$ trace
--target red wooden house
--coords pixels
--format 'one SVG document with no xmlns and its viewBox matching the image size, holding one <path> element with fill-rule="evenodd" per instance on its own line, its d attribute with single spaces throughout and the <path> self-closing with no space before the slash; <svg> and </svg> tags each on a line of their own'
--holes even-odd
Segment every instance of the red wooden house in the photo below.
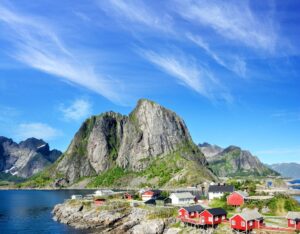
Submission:
<svg viewBox="0 0 300 234">
<path fill-rule="evenodd" d="M 242 213 L 234 215 L 230 220 L 231 228 L 235 230 L 246 232 L 249 232 L 253 230 L 253 229 L 257 229 L 263 226 L 264 226 L 264 221 L 263 217 L 258 211 L 254 210 L 243 210 Z"/>
<path fill-rule="evenodd" d="M 184 218 L 198 218 L 201 212 L 205 210 L 204 209 L 202 206 L 198 205 L 194 205 L 194 206 L 183 207 L 178 210 L 179 216 L 179 217 Z"/>
<path fill-rule="evenodd" d="M 297 230 L 300 230 L 300 212 L 288 212 L 287 217 L 288 223 L 288 227 L 293 228 Z"/>
<path fill-rule="evenodd" d="M 215 226 L 221 223 L 222 223 L 222 221 L 226 220 L 227 214 L 227 213 L 224 209 L 220 208 L 213 208 L 211 209 L 207 209 L 201 212 L 200 215 L 200 224 L 202 225 Z"/>
<path fill-rule="evenodd" d="M 128 200 L 132 200 L 134 196 L 134 194 L 133 193 L 125 192 L 123 196 L 124 199 Z"/>
<path fill-rule="evenodd" d="M 101 198 L 97 198 L 94 200 L 94 204 L 98 206 L 105 204 L 106 200 L 106 199 Z"/>
<path fill-rule="evenodd" d="M 248 196 L 248 193 L 241 191 L 235 191 L 231 193 L 227 198 L 227 204 L 231 206 L 242 206 L 244 204 L 245 200 Z"/>
<path fill-rule="evenodd" d="M 142 193 L 142 200 L 145 201 L 152 199 L 155 199 L 160 196 L 161 192 L 160 190 L 147 190 L 149 191 L 144 191 L 146 192 Z"/>
</svg>

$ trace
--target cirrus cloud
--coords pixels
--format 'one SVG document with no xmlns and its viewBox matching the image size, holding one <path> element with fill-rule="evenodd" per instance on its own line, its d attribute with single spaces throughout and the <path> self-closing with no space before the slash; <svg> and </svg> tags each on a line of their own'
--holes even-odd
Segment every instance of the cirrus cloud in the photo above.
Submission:
<svg viewBox="0 0 300 234">
<path fill-rule="evenodd" d="M 92 104 L 88 101 L 84 99 L 76 99 L 71 105 L 67 106 L 64 104 L 61 105 L 59 109 L 63 114 L 64 119 L 69 120 L 74 120 L 76 121 L 81 120 L 91 114 L 92 110 Z"/>
</svg>

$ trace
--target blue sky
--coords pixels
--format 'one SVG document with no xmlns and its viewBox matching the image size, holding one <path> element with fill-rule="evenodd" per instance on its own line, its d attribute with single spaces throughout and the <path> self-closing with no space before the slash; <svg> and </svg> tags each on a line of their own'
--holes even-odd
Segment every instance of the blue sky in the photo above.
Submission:
<svg viewBox="0 0 300 234">
<path fill-rule="evenodd" d="M 249 150 L 267 163 L 290 161 L 300 162 L 300 56 L 300 27 L 300 4 L 298 0 L 278 1 L 220 1 L 208 0 L 124 1 L 116 0 L 54 1 L 50 0 L 32 1 L 14 0 L 0 2 L 0 134 L 18 141 L 31 136 L 42 138 L 58 149 L 65 150 L 84 119 L 91 115 L 111 110 L 126 114 L 130 112 L 139 98 L 149 98 L 177 112 L 185 121 L 195 142 L 208 142 L 222 146 L 237 145 Z"/>
</svg>

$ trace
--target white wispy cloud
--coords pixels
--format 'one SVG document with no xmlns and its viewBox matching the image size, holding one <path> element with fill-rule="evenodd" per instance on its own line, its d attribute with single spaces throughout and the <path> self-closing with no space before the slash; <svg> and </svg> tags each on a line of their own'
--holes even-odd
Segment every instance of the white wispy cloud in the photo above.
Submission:
<svg viewBox="0 0 300 234">
<path fill-rule="evenodd" d="M 224 1 L 208 0 L 198 1 L 190 0 L 184 1 L 175 0 L 171 1 L 177 6 L 175 8 L 177 13 L 187 20 L 197 25 L 205 26 L 211 28 L 221 36 L 228 39 L 235 41 L 250 47 L 267 51 L 272 52 L 276 46 L 277 40 L 277 35 L 273 21 L 267 17 L 263 17 L 253 13 L 249 5 L 248 1 Z"/>
<path fill-rule="evenodd" d="M 186 38 L 200 47 L 216 62 L 228 70 L 233 72 L 239 76 L 245 77 L 246 73 L 246 62 L 239 56 L 233 54 L 233 53 L 225 58 L 221 58 L 216 51 L 213 51 L 208 43 L 203 40 L 199 35 L 195 36 L 190 33 L 186 33 L 184 28 L 174 20 L 171 14 L 172 12 L 171 8 L 164 9 L 164 14 L 160 13 L 143 3 L 143 1 L 129 1 L 111 0 L 107 2 L 99 1 L 99 6 L 103 9 L 110 15 L 121 18 L 120 22 L 124 22 L 124 19 L 127 19 L 126 29 L 131 30 L 135 28 L 134 33 L 142 32 L 146 29 L 154 30 L 161 32 L 159 33 L 155 32 L 154 36 L 161 37 L 159 38 L 168 37 L 180 41 L 184 41 Z M 136 29 L 136 25 L 143 26 Z M 164 17 L 160 16 L 163 15 Z"/>
<path fill-rule="evenodd" d="M 176 79 L 178 83 L 191 89 L 208 98 L 212 100 L 219 98 L 227 101 L 231 101 L 231 96 L 226 92 L 224 92 L 225 89 L 213 75 L 209 70 L 197 63 L 195 59 L 190 56 L 188 57 L 182 53 L 159 53 L 149 50 L 139 50 L 138 53 L 150 62 L 155 65 L 163 71 L 167 73 Z M 217 90 L 222 90 L 217 97 L 215 91 Z"/>
<path fill-rule="evenodd" d="M 71 105 L 67 106 L 64 104 L 62 104 L 59 108 L 59 109 L 63 114 L 64 119 L 69 120 L 74 120 L 76 121 L 81 120 L 84 118 L 85 118 L 90 115 L 92 111 L 92 107 L 91 103 L 87 100 L 83 99 L 76 99 Z"/>
<path fill-rule="evenodd" d="M 57 137 L 61 135 L 62 135 L 61 131 L 52 127 L 47 124 L 38 122 L 35 122 L 31 123 L 24 123 L 20 124 L 16 127 L 15 134 L 17 140 L 23 140 L 28 138 L 33 137 L 47 141 L 52 140 Z"/>
<path fill-rule="evenodd" d="M 148 28 L 162 31 L 171 33 L 172 29 L 172 20 L 169 14 L 163 13 L 165 14 L 159 14 L 145 4 L 141 1 L 133 0 L 124 1 L 120 0 L 112 0 L 102 1 L 98 1 L 98 6 L 105 11 L 110 15 L 112 14 L 115 16 L 121 17 L 122 19 L 126 19 L 134 24 L 133 26 L 137 24 L 145 26 Z M 128 30 L 132 28 L 127 25 Z"/>
<path fill-rule="evenodd" d="M 93 62 L 86 59 L 84 61 L 80 58 L 87 56 L 78 55 L 65 46 L 55 29 L 41 18 L 36 18 L 32 16 L 26 16 L 17 12 L 17 10 L 6 7 L 0 3 L 0 22 L 4 25 L 7 32 L 7 36 L 5 39 L 9 41 L 13 44 L 14 48 L 12 52 L 12 56 L 19 61 L 31 67 L 56 76 L 63 79 L 65 81 L 73 83 L 91 90 L 107 98 L 113 102 L 122 103 L 122 98 L 120 98 L 120 92 L 117 91 L 119 83 L 120 82 L 102 74 L 95 70 Z"/>
<path fill-rule="evenodd" d="M 196 36 L 190 33 L 189 33 L 185 35 L 187 36 L 187 38 L 191 40 L 193 42 L 200 47 L 209 55 L 220 65 L 231 71 L 232 71 L 242 77 L 244 77 L 246 72 L 246 64 L 244 60 L 238 56 L 234 56 L 233 58 L 229 58 L 230 61 L 225 61 L 225 60 L 220 57 L 216 52 L 211 49 L 209 43 L 205 42 L 203 38 L 199 36 Z M 226 59 L 227 60 L 228 60 L 228 55 Z"/>
</svg>

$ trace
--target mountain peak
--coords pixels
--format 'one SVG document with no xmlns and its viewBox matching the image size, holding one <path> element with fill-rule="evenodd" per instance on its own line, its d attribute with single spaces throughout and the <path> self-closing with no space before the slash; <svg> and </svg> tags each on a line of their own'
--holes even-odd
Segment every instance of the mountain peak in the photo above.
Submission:
<svg viewBox="0 0 300 234">
<path fill-rule="evenodd" d="M 77 132 L 66 153 L 67 157 L 63 157 L 57 168 L 60 173 L 66 175 L 68 181 L 73 182 L 83 176 L 91 176 L 97 174 L 103 173 L 116 166 L 126 170 L 135 171 L 143 171 L 149 166 L 150 162 L 154 160 L 158 157 L 162 158 L 175 152 L 184 147 L 190 146 L 189 152 L 181 155 L 186 159 L 193 160 L 199 165 L 205 166 L 207 162 L 205 158 L 198 148 L 194 145 L 188 130 L 183 120 L 177 114 L 154 102 L 146 99 L 140 99 L 132 112 L 127 116 L 119 114 L 104 114 L 88 119 Z"/>
<path fill-rule="evenodd" d="M 211 147 L 212 145 L 206 142 L 201 143 L 203 144 L 199 143 L 198 146 L 201 147 Z"/>
<path fill-rule="evenodd" d="M 139 99 L 134 110 L 130 113 L 133 114 L 140 112 L 146 113 L 151 112 L 155 112 L 161 110 L 168 111 L 172 112 L 171 111 L 166 109 L 166 108 L 155 102 L 148 99 Z"/>
<path fill-rule="evenodd" d="M 50 151 L 49 146 L 47 143 L 40 139 L 33 138 L 29 138 L 23 141 L 18 144 L 11 139 L 4 137 L 0 137 L 0 172 L 4 172 L 21 177 L 25 178 L 31 176 L 36 173 L 40 171 L 55 161 L 61 154 L 61 152 L 57 150 Z"/>
<path fill-rule="evenodd" d="M 215 173 L 219 176 L 243 176 L 254 175 L 258 176 L 273 175 L 278 175 L 276 172 L 268 168 L 256 157 L 252 155 L 249 151 L 243 150 L 239 147 L 232 145 L 212 157 L 207 157 L 211 167 Z"/>
<path fill-rule="evenodd" d="M 241 151 L 241 148 L 237 146 L 232 145 L 228 146 L 228 147 L 224 149 L 224 152 L 239 151 Z"/>
<path fill-rule="evenodd" d="M 19 143 L 20 147 L 29 148 L 34 150 L 39 148 L 39 147 L 43 146 L 47 144 L 44 140 L 35 138 L 33 137 L 27 139 L 23 141 L 22 141 Z"/>
</svg>

